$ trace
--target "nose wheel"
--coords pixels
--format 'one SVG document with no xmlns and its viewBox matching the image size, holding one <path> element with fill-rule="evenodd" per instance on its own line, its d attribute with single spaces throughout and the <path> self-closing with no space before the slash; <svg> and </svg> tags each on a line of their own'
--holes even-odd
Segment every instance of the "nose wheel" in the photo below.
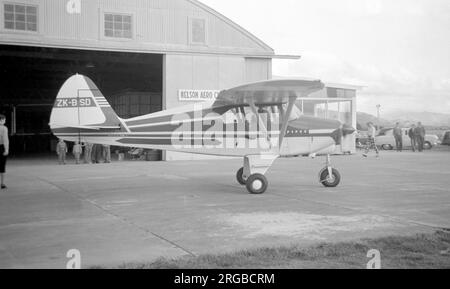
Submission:
<svg viewBox="0 0 450 289">
<path fill-rule="evenodd" d="M 332 168 L 330 158 L 331 160 L 330 155 L 327 155 L 326 167 L 321 170 L 319 174 L 319 180 L 322 185 L 326 187 L 336 187 L 340 184 L 341 178 L 340 174 L 337 169 Z"/>
<path fill-rule="evenodd" d="M 324 168 L 320 173 L 320 184 L 321 182 L 323 186 L 328 187 L 336 187 L 339 185 L 341 178 L 340 174 L 339 173 L 336 169 L 332 168 L 331 171 L 332 171 L 331 174 L 329 173 L 328 168 Z"/>
</svg>

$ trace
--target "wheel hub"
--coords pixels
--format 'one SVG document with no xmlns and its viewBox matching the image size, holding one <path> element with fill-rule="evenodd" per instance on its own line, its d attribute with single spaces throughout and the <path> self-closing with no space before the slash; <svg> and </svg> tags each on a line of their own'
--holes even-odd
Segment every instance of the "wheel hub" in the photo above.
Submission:
<svg viewBox="0 0 450 289">
<path fill-rule="evenodd" d="M 260 190 L 263 186 L 263 182 L 260 180 L 255 180 L 252 184 L 252 188 L 255 190 Z"/>
<path fill-rule="evenodd" d="M 327 177 L 327 181 L 331 183 L 335 181 L 335 177 L 332 175 L 328 175 Z"/>
</svg>

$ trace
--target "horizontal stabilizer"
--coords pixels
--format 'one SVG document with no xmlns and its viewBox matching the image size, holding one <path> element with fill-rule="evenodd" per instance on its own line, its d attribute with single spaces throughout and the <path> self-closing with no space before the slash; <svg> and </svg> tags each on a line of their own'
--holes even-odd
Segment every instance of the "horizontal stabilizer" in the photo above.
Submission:
<svg viewBox="0 0 450 289">
<path fill-rule="evenodd" d="M 74 125 L 55 124 L 48 124 L 53 128 L 71 128 L 84 129 L 93 130 L 110 129 L 120 129 L 120 126 L 92 126 Z"/>
</svg>

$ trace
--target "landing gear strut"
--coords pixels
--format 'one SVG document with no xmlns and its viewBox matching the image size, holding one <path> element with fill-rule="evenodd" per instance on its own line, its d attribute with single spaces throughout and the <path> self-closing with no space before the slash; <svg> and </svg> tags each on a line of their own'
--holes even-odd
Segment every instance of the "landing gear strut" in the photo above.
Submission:
<svg viewBox="0 0 450 289">
<path fill-rule="evenodd" d="M 326 157 L 326 167 L 321 170 L 319 174 L 319 177 L 320 183 L 326 187 L 336 187 L 340 184 L 341 177 L 337 169 L 332 168 L 330 155 L 328 154 Z"/>
<path fill-rule="evenodd" d="M 239 184 L 245 185 L 249 193 L 254 194 L 264 194 L 268 187 L 268 180 L 264 175 L 278 156 L 279 155 L 254 155 L 252 156 L 246 156 L 244 159 L 244 166 L 238 170 L 236 174 L 236 178 Z"/>
</svg>

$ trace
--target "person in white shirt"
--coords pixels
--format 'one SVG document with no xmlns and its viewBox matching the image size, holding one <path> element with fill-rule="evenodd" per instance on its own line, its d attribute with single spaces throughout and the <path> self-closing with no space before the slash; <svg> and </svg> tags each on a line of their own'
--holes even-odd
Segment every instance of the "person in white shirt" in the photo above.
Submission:
<svg viewBox="0 0 450 289">
<path fill-rule="evenodd" d="M 66 163 L 66 155 L 68 151 L 67 145 L 64 141 L 63 139 L 59 139 L 59 141 L 57 144 L 56 148 L 56 152 L 58 156 L 59 164 L 61 165 L 65 165 Z"/>
<path fill-rule="evenodd" d="M 362 156 L 367 157 L 370 150 L 373 149 L 376 153 L 376 157 L 379 157 L 379 151 L 375 143 L 376 129 L 373 123 L 371 122 L 370 122 L 366 125 L 368 125 L 368 141 L 365 152 Z"/>
<path fill-rule="evenodd" d="M 75 158 L 76 164 L 80 164 L 80 160 L 83 150 L 82 151 L 82 146 L 79 141 L 76 141 L 73 147 L 73 149 L 72 151 Z"/>
<path fill-rule="evenodd" d="M 1 189 L 5 189 L 7 188 L 4 182 L 5 177 L 6 163 L 7 157 L 9 153 L 9 147 L 8 128 L 5 126 L 6 118 L 4 115 L 0 114 L 0 174 L 1 186 L 0 184 Z"/>
</svg>

